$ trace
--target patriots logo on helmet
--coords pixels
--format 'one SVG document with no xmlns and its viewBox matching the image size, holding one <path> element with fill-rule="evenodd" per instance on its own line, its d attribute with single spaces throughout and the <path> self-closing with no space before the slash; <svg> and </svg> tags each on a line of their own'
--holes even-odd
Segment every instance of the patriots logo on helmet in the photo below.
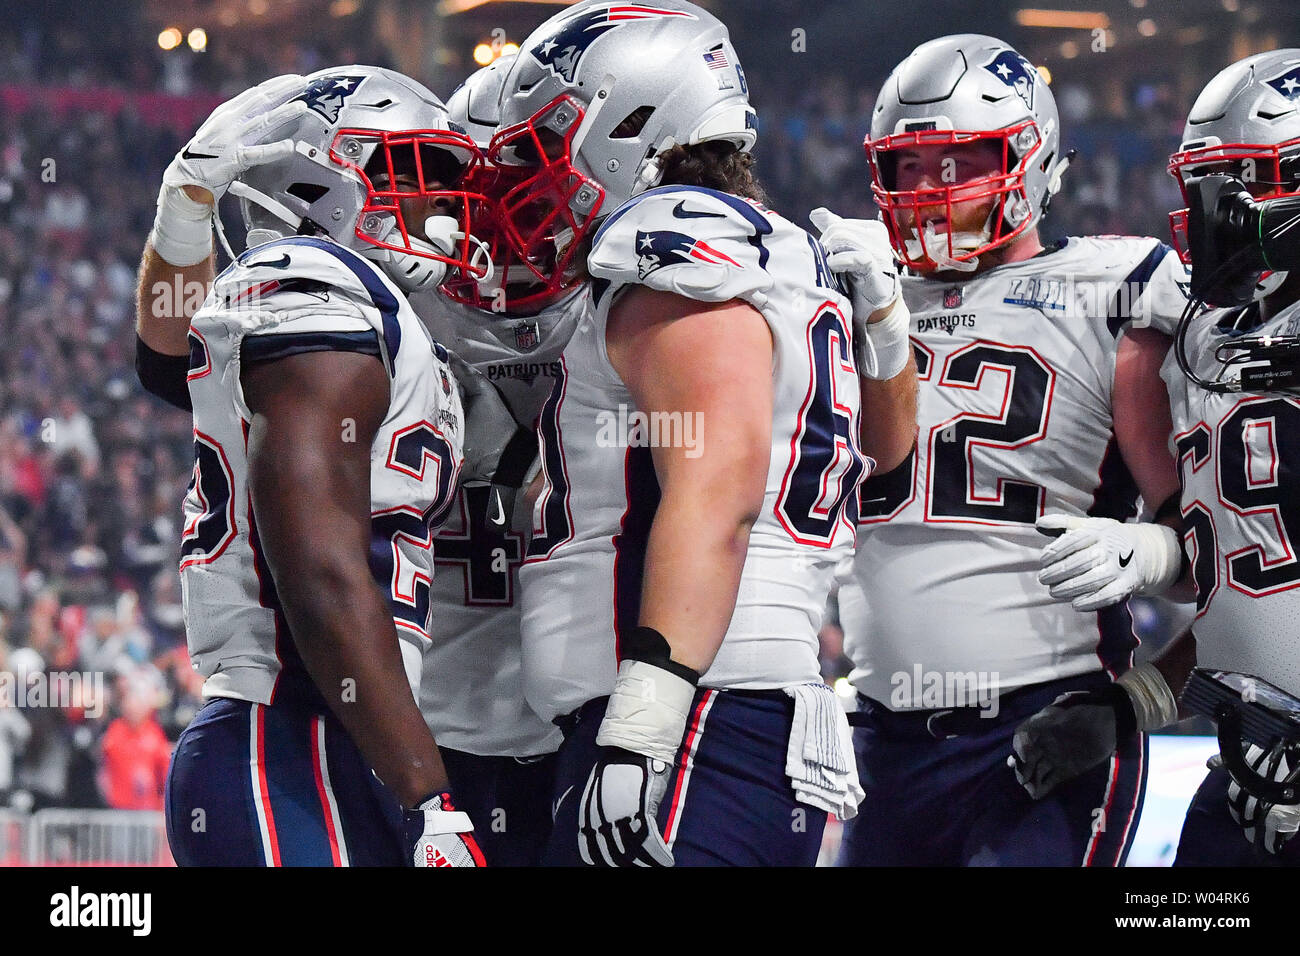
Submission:
<svg viewBox="0 0 1300 956">
<path fill-rule="evenodd" d="M 646 232 L 637 231 L 636 246 L 638 254 L 638 277 L 643 279 L 662 268 L 695 260 L 715 265 L 729 264 L 740 268 L 739 263 L 703 242 L 683 233 L 667 230 Z"/>
<path fill-rule="evenodd" d="M 1034 106 L 1035 83 L 1038 78 L 1038 72 L 1028 60 L 1013 50 L 1005 49 L 984 67 L 1001 81 L 1015 91 L 1031 110 Z"/>
<path fill-rule="evenodd" d="M 1300 67 L 1295 67 L 1286 73 L 1267 81 L 1267 85 L 1289 100 L 1300 99 Z"/>
<path fill-rule="evenodd" d="M 568 84 L 574 84 L 579 62 L 585 52 L 598 37 L 627 22 L 672 17 L 696 18 L 693 14 L 683 11 L 664 9 L 651 6 L 622 4 L 598 8 L 576 16 L 561 24 L 540 43 L 531 49 L 530 53 L 539 64 L 549 68 L 552 73 Z"/>
<path fill-rule="evenodd" d="M 297 99 L 305 101 L 310 109 L 319 114 L 330 124 L 337 122 L 340 111 L 345 101 L 358 87 L 365 77 L 358 75 L 331 75 L 314 80 Z"/>
</svg>

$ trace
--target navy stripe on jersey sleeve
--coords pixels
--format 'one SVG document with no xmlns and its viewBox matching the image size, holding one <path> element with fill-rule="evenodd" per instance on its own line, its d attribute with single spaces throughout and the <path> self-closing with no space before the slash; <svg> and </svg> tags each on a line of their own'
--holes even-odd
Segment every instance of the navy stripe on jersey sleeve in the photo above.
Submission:
<svg viewBox="0 0 1300 956">
<path fill-rule="evenodd" d="M 377 334 L 374 330 L 352 332 L 331 332 L 327 331 L 298 333 L 264 334 L 244 338 L 240 352 L 241 360 L 247 365 L 281 359 L 292 355 L 321 351 L 336 351 L 355 352 L 373 356 L 383 361 Z"/>
<path fill-rule="evenodd" d="M 771 223 L 761 213 L 748 203 L 734 195 L 705 187 L 680 185 L 667 185 L 650 190 L 630 200 L 608 217 L 597 231 L 593 239 L 593 246 L 598 242 L 605 231 L 642 200 L 666 192 L 694 192 L 706 194 L 726 204 L 739 213 L 756 231 L 749 237 L 749 241 L 758 251 L 758 267 L 765 269 L 769 256 L 769 251 L 763 242 L 763 236 L 771 234 L 773 230 Z"/>
<path fill-rule="evenodd" d="M 381 313 L 385 347 L 388 355 L 389 362 L 394 362 L 401 342 L 401 331 L 397 316 L 399 305 L 396 298 L 378 277 L 368 263 L 354 252 L 333 242 L 306 236 L 296 236 L 275 241 L 274 245 L 306 246 L 324 251 L 335 257 L 355 275 L 370 296 L 373 304 Z M 254 248 L 264 252 L 272 243 Z"/>
<path fill-rule="evenodd" d="M 1148 283 L 1163 260 L 1165 255 L 1174 252 L 1170 246 L 1162 242 L 1158 242 L 1149 254 L 1133 269 L 1120 286 L 1112 299 L 1107 312 L 1107 327 L 1113 337 L 1117 337 L 1125 325 L 1132 321 L 1132 306 L 1145 294 Z"/>
</svg>

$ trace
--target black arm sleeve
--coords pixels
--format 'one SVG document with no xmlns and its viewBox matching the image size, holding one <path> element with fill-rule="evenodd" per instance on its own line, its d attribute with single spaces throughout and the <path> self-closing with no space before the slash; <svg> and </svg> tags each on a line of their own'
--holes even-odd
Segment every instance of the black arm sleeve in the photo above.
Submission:
<svg viewBox="0 0 1300 956">
<path fill-rule="evenodd" d="M 136 371 L 141 384 L 150 393 L 176 407 L 188 411 L 193 411 L 187 383 L 189 356 L 171 356 L 155 351 L 137 336 L 136 351 Z"/>
</svg>

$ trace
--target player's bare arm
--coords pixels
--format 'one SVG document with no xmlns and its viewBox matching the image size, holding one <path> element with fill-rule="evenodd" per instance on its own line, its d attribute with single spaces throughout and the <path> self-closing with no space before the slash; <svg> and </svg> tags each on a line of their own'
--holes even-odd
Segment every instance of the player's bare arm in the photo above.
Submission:
<svg viewBox="0 0 1300 956">
<path fill-rule="evenodd" d="M 447 778 L 438 750 L 412 695 L 403 666 L 390 608 L 371 576 L 367 560 L 370 537 L 370 444 L 388 409 L 388 384 L 383 367 L 374 357 L 342 352 L 313 352 L 246 367 L 240 377 L 252 417 L 248 438 L 250 488 L 258 531 L 297 647 L 311 676 L 377 775 L 410 807 L 447 788 Z M 355 441 L 340 441 L 341 421 L 355 420 Z M 343 687 L 356 686 L 355 702 L 343 702 Z"/>
<path fill-rule="evenodd" d="M 1115 435 L 1122 455 L 1149 509 L 1154 512 L 1180 492 L 1176 464 L 1167 444 L 1173 428 L 1168 391 L 1160 375 L 1160 370 L 1172 340 L 1168 335 L 1151 328 L 1131 328 L 1118 343 L 1112 401 Z M 1191 569 L 1187 566 L 1176 585 L 1165 594 L 1175 600 L 1192 600 Z M 1183 522 L 1179 508 L 1166 508 L 1154 517 L 1154 521 L 1172 528 L 1181 540 Z"/>
<path fill-rule="evenodd" d="M 648 540 L 640 625 L 656 629 L 670 644 L 673 660 L 701 673 L 708 669 L 730 623 L 752 524 L 762 509 L 771 448 L 771 381 L 772 339 L 766 323 L 753 307 L 735 302 L 708 304 L 638 286 L 627 291 L 611 312 L 606 342 L 611 363 L 627 385 L 638 408 L 698 414 L 703 422 L 701 455 L 676 447 L 654 447 L 654 465 L 662 494 Z"/>
<path fill-rule="evenodd" d="M 889 472 L 903 463 L 914 446 L 917 434 L 918 390 L 917 368 L 914 355 L 909 354 L 903 370 L 893 377 L 883 381 L 860 376 L 862 410 L 860 436 L 863 453 L 876 461 L 876 473 Z"/>
</svg>

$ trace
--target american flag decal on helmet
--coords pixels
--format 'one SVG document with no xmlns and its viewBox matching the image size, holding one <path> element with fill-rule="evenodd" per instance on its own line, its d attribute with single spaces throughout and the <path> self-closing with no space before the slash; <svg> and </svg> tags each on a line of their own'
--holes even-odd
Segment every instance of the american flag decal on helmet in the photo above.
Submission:
<svg viewBox="0 0 1300 956">
<path fill-rule="evenodd" d="M 652 6 L 632 4 L 617 4 L 586 11 L 560 23 L 554 32 L 528 51 L 540 65 L 550 68 L 553 74 L 569 85 L 575 82 L 577 69 L 582 56 L 596 39 L 610 30 L 629 22 L 670 17 L 697 19 L 694 15 L 685 11 L 665 9 Z"/>
<path fill-rule="evenodd" d="M 740 268 L 739 263 L 702 241 L 682 233 L 669 230 L 648 231 L 638 231 L 636 235 L 636 247 L 638 255 L 638 274 L 641 279 L 662 268 L 695 260 L 713 265 L 731 265 Z"/>
</svg>

